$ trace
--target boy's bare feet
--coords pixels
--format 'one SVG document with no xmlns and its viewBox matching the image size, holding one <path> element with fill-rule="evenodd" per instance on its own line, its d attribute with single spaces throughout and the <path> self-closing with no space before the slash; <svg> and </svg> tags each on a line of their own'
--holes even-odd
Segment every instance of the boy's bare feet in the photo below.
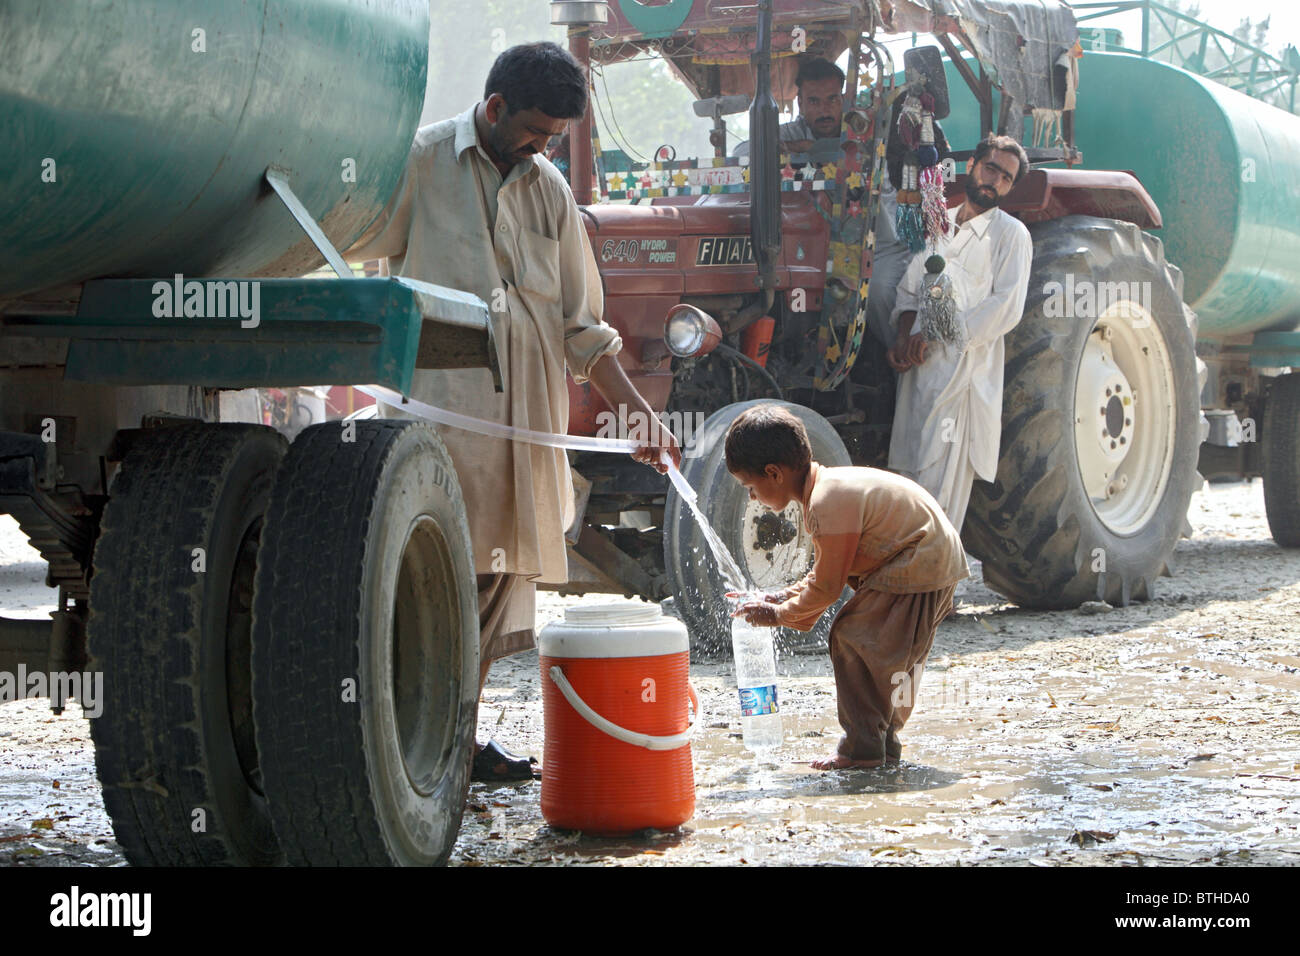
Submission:
<svg viewBox="0 0 1300 956">
<path fill-rule="evenodd" d="M 842 756 L 837 753 L 825 758 L 814 760 L 810 763 L 810 767 L 819 770 L 835 770 L 853 768 L 871 768 L 883 766 L 884 760 L 880 758 L 865 760 L 857 760 Z"/>
</svg>

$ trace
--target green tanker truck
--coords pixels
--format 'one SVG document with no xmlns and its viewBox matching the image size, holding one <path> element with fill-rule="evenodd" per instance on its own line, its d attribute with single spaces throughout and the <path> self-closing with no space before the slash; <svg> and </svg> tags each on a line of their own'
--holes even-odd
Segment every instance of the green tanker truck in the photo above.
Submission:
<svg viewBox="0 0 1300 956">
<path fill-rule="evenodd" d="M 467 792 L 479 678 L 477 603 L 467 525 L 457 477 L 438 435 L 424 424 L 368 421 L 315 425 L 289 445 L 269 426 L 217 421 L 221 389 L 376 381 L 405 391 L 416 368 L 497 367 L 486 306 L 473 296 L 413 281 L 355 277 L 339 254 L 376 218 L 397 182 L 419 119 L 427 70 L 428 8 L 424 0 L 273 0 L 176 3 L 13 0 L 0 8 L 0 499 L 44 558 L 59 604 L 47 621 L 0 620 L 0 672 L 103 673 L 102 715 L 91 722 L 97 770 L 118 843 L 135 865 L 440 863 L 451 851 Z M 303 279 L 325 259 L 339 278 Z"/>
</svg>

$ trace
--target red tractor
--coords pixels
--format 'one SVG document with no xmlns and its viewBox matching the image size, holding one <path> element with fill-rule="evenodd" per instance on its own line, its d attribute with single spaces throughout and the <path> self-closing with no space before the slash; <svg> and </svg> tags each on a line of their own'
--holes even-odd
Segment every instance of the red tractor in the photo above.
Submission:
<svg viewBox="0 0 1300 956">
<path fill-rule="evenodd" d="M 695 112 L 714 119 L 715 157 L 627 164 L 593 152 L 590 115 L 570 129 L 569 174 L 604 281 L 607 318 L 623 336 L 622 364 L 644 395 L 678 430 L 689 453 L 682 468 L 710 519 L 755 584 L 769 590 L 804 573 L 813 556 L 795 505 L 779 516 L 752 502 L 725 470 L 721 438 L 738 412 L 759 399 L 787 401 L 807 426 L 818 461 L 885 466 L 896 382 L 864 320 L 875 240 L 872 228 L 901 93 L 923 88 L 946 104 L 946 71 L 962 76 L 980 108 L 979 129 L 1020 134 L 1026 114 L 1059 122 L 1059 135 L 1050 147 L 1028 149 L 1033 168 L 1001 206 L 1028 224 L 1036 245 L 1023 323 L 1008 338 L 1001 459 L 994 483 L 976 482 L 963 536 L 990 587 L 1025 607 L 1061 608 L 1095 598 L 1119 604 L 1145 597 L 1177 545 L 1196 478 L 1199 412 L 1193 314 L 1182 302 L 1181 274 L 1165 262 L 1160 242 L 1141 230 L 1160 227 L 1160 213 L 1142 185 L 1128 172 L 1073 169 L 1083 158 L 1073 145 L 1072 56 L 1079 56 L 1074 16 L 1065 5 L 980 1 L 765 0 L 743 8 L 686 0 L 657 5 L 614 0 L 604 22 L 595 22 L 605 4 L 552 4 L 557 23 L 569 16 L 570 48 L 581 61 L 601 67 L 657 52 L 699 98 Z M 571 549 L 570 592 L 607 591 L 673 600 L 701 650 L 726 647 L 721 578 L 690 513 L 659 475 L 611 456 L 579 455 L 573 468 L 591 482 Z M 781 155 L 776 102 L 791 102 L 799 53 L 835 60 L 848 51 L 844 128 L 837 141 L 818 141 L 807 155 Z M 1147 442 L 1125 472 L 1071 438 L 1098 413 L 1086 383 L 1109 362 L 1157 399 L 1139 413 Z M 1044 308 L 1043 285 L 1066 275 L 1149 282 L 1154 290 L 1145 321 L 1104 316 L 1089 324 Z M 593 390 L 571 384 L 571 434 L 604 434 L 614 418 Z M 750 156 L 726 157 L 718 131 L 739 102 L 749 104 Z M 910 50 L 898 72 L 880 35 L 931 32 L 940 46 Z M 951 163 L 945 175 L 949 205 L 963 198 Z M 993 89 L 1001 95 L 995 123 Z"/>
</svg>

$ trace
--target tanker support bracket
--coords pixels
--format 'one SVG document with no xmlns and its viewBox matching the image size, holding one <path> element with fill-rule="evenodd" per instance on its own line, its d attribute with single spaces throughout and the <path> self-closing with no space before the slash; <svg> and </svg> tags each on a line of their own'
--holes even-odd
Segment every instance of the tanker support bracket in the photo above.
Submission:
<svg viewBox="0 0 1300 956">
<path fill-rule="evenodd" d="M 293 191 L 288 181 L 289 171 L 271 164 L 265 172 L 264 177 L 291 215 L 341 279 L 354 279 L 355 275 L 339 252 Z"/>
</svg>

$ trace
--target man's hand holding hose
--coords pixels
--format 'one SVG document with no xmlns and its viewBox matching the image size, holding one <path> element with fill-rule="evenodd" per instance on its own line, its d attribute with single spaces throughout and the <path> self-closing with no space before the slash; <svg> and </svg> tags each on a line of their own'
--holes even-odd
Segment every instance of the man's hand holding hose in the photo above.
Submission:
<svg viewBox="0 0 1300 956">
<path fill-rule="evenodd" d="M 627 412 L 628 417 L 636 413 L 646 423 L 643 431 L 639 423 L 623 422 L 632 435 L 645 434 L 645 443 L 631 454 L 636 461 L 653 466 L 662 474 L 667 472 L 669 466 L 662 460 L 665 453 L 676 467 L 680 467 L 682 455 L 678 441 L 631 382 L 614 354 L 605 354 L 592 367 L 588 379 L 612 408 Z"/>
</svg>

